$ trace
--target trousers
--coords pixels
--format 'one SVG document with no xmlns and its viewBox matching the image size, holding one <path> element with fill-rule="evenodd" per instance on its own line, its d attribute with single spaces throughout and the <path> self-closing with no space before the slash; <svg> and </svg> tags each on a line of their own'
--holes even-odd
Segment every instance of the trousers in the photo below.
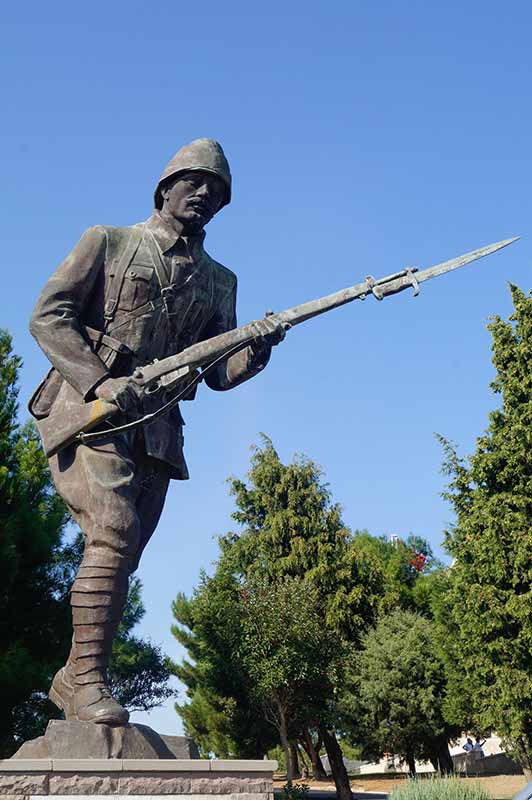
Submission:
<svg viewBox="0 0 532 800">
<path fill-rule="evenodd" d="M 170 471 L 166 464 L 146 455 L 143 438 L 136 430 L 113 437 L 108 437 L 90 446 L 81 444 L 67 449 L 50 459 L 50 467 L 57 490 L 84 534 L 84 551 L 82 561 L 71 590 L 73 629 L 72 648 L 61 677 L 61 693 L 65 695 L 65 685 L 74 695 L 83 688 L 84 697 L 95 703 L 101 699 L 101 688 L 107 686 L 107 668 L 114 638 L 121 620 L 127 595 L 128 579 L 138 566 L 141 555 L 159 522 L 170 479 Z"/>
<path fill-rule="evenodd" d="M 167 464 L 146 455 L 142 438 L 136 430 L 98 441 L 90 446 L 82 444 L 70 447 L 50 459 L 50 468 L 56 488 L 83 533 L 85 543 L 83 565 L 115 569 L 131 574 L 137 567 L 143 551 L 156 528 L 163 508 L 170 477 Z"/>
</svg>

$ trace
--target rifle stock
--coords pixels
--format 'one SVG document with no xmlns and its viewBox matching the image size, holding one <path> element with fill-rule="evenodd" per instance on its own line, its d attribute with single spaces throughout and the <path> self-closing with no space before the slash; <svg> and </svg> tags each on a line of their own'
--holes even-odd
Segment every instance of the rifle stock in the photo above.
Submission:
<svg viewBox="0 0 532 800">
<path fill-rule="evenodd" d="M 79 434 L 89 432 L 102 423 L 116 415 L 119 411 L 118 406 L 99 399 L 84 404 L 80 397 L 80 403 L 76 406 L 70 403 L 68 416 L 52 411 L 48 417 L 37 421 L 37 426 L 42 440 L 45 453 L 48 458 L 52 457 L 75 441 Z"/>
</svg>

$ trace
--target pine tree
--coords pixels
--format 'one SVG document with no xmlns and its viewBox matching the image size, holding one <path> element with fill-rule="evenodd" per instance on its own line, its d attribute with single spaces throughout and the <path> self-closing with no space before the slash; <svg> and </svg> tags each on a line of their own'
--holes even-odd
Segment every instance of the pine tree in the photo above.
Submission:
<svg viewBox="0 0 532 800">
<path fill-rule="evenodd" d="M 446 677 L 444 664 L 439 651 L 435 623 L 413 612 L 398 609 L 380 619 L 376 627 L 365 636 L 363 648 L 353 660 L 353 669 L 346 686 L 344 697 L 346 717 L 350 717 L 364 756 L 375 761 L 387 753 L 392 753 L 408 764 L 411 774 L 415 774 L 415 760 L 430 760 L 437 770 L 448 772 L 454 769 L 447 742 L 459 734 L 460 730 L 446 721 L 443 710 L 446 693 Z"/>
<path fill-rule="evenodd" d="M 21 360 L 11 353 L 11 340 L 6 331 L 0 331 L 0 752 L 10 754 L 16 746 L 14 710 L 30 698 L 33 692 L 46 690 L 56 669 L 60 667 L 67 655 L 70 635 L 70 610 L 67 603 L 68 579 L 63 564 L 62 539 L 67 517 L 65 508 L 53 489 L 47 463 L 32 424 L 20 427 L 17 417 L 18 377 Z"/>
<path fill-rule="evenodd" d="M 481 731 L 497 731 L 524 769 L 532 769 L 532 299 L 515 286 L 510 286 L 515 311 L 507 321 L 496 316 L 489 324 L 496 375 L 491 387 L 501 400 L 500 406 L 490 414 L 488 428 L 478 440 L 475 452 L 467 461 L 459 458 L 453 446 L 442 438 L 446 453 L 445 471 L 452 477 L 447 494 L 456 512 L 456 525 L 446 533 L 447 546 L 455 561 L 444 579 L 437 606 L 439 619 L 444 629 L 445 649 L 450 680 L 447 713 L 450 719 Z"/>
<path fill-rule="evenodd" d="M 212 752 L 219 757 L 262 758 L 279 740 L 271 724 L 266 721 L 254 700 L 253 687 L 241 656 L 241 647 L 244 631 L 240 600 L 241 582 L 220 563 L 212 577 L 202 573 L 199 584 L 190 599 L 179 593 L 173 605 L 173 611 L 176 623 L 171 630 L 188 654 L 181 663 L 173 665 L 173 671 L 186 687 L 187 701 L 181 705 L 176 704 L 176 709 L 182 718 L 186 732 L 194 738 L 205 758 Z"/>
</svg>

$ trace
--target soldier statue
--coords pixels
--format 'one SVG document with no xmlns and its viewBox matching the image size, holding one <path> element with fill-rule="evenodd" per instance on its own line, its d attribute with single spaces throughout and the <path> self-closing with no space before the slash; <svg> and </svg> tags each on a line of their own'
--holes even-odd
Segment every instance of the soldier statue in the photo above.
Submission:
<svg viewBox="0 0 532 800">
<path fill-rule="evenodd" d="M 236 327 L 236 274 L 212 259 L 203 248 L 205 224 L 231 199 L 231 173 L 221 145 L 204 137 L 182 148 L 170 161 L 155 188 L 153 213 L 147 221 L 128 227 L 95 226 L 88 229 L 45 286 L 33 313 L 29 329 L 53 366 L 30 402 L 30 411 L 40 425 L 53 413 L 66 417 L 82 402 L 100 399 L 117 405 L 123 420 L 141 417 L 162 403 L 160 396 L 146 395 L 140 398 L 128 378 L 136 369 Z M 159 521 L 170 479 L 187 480 L 188 472 L 183 453 L 183 421 L 177 404 L 168 414 L 134 430 L 101 437 L 93 443 L 74 442 L 50 459 L 50 469 L 57 489 L 84 535 L 84 555 L 71 591 L 73 641 L 66 665 L 55 675 L 50 691 L 51 700 L 64 712 L 66 719 L 121 725 L 128 721 L 128 712 L 111 696 L 106 675 L 113 642 L 123 612 L 129 580 Z M 258 321 L 255 340 L 209 373 L 205 382 L 214 390 L 229 390 L 260 372 L 268 362 L 272 346 L 284 338 L 284 325 L 273 317 Z"/>
</svg>

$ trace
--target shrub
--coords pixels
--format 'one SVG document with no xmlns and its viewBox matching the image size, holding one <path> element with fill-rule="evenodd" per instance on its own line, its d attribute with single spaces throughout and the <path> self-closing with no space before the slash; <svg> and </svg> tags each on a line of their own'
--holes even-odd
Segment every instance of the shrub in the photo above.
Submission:
<svg viewBox="0 0 532 800">
<path fill-rule="evenodd" d="M 424 780 L 414 779 L 408 781 L 404 786 L 393 790 L 389 796 L 389 800 L 490 800 L 490 795 L 479 785 L 472 785 L 456 778 L 445 778 Z"/>
<path fill-rule="evenodd" d="M 295 783 L 290 786 L 288 783 L 283 786 L 280 796 L 281 800 L 307 800 L 310 788 L 306 783 Z"/>
</svg>

